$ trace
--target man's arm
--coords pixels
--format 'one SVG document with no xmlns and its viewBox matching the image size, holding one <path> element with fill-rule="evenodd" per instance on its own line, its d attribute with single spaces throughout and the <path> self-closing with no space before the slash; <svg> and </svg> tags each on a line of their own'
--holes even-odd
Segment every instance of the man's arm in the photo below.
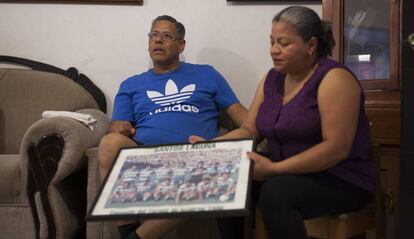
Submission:
<svg viewBox="0 0 414 239">
<path fill-rule="evenodd" d="M 236 103 L 232 105 L 225 109 L 225 112 L 235 124 L 239 127 L 241 126 L 244 121 L 247 117 L 247 113 L 248 113 L 247 109 L 242 105 L 240 103 Z"/>
<path fill-rule="evenodd" d="M 135 135 L 136 131 L 136 130 L 131 123 L 132 122 L 126 121 L 112 121 L 108 130 L 108 133 L 117 133 L 122 134 L 128 137 L 131 137 Z"/>
</svg>

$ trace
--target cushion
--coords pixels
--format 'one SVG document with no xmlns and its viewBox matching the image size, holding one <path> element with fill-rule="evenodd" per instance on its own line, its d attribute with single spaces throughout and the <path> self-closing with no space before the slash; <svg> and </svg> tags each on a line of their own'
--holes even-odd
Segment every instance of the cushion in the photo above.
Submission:
<svg viewBox="0 0 414 239">
<path fill-rule="evenodd" d="M 14 154 L 7 155 L 0 155 L 0 166 L 1 164 L 0 171 L 0 204 L 14 204 L 25 203 L 20 199 L 23 197 L 20 197 L 22 185 L 21 183 L 20 176 L 19 166 L 18 164 L 20 155 Z"/>
<path fill-rule="evenodd" d="M 24 69 L 6 69 L 2 68 L 0 71 L 0 118 L 0 154 L 15 154 L 19 153 L 20 143 L 26 129 L 36 121 L 40 119 L 43 111 L 48 110 L 59 110 L 74 111 L 85 108 L 90 108 L 97 109 L 98 105 L 90 94 L 81 86 L 69 78 L 58 74 L 32 70 Z"/>
</svg>

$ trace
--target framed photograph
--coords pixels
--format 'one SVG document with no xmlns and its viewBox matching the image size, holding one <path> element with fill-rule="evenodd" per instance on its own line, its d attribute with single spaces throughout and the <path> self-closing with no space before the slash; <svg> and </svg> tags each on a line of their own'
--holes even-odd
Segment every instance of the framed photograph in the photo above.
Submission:
<svg viewBox="0 0 414 239">
<path fill-rule="evenodd" d="M 140 146 L 125 148 L 120 150 L 114 163 L 95 199 L 87 215 L 87 220 L 104 220 L 154 218 L 207 216 L 240 216 L 248 214 L 248 206 L 252 169 L 252 164 L 245 153 L 254 149 L 254 139 L 236 139 L 238 140 L 208 141 L 192 144 L 179 144 Z"/>
<path fill-rule="evenodd" d="M 227 0 L 227 2 L 287 2 L 285 3 L 290 2 L 300 2 L 298 3 L 303 2 L 320 2 L 323 0 L 294 0 L 296 1 L 288 0 Z"/>
<path fill-rule="evenodd" d="M 137 5 L 141 5 L 143 4 L 143 0 L 0 0 L 0 4 L 1 2 L 12 3 L 62 3 L 77 4 L 81 4 L 83 3 L 88 4 L 120 4 Z"/>
</svg>

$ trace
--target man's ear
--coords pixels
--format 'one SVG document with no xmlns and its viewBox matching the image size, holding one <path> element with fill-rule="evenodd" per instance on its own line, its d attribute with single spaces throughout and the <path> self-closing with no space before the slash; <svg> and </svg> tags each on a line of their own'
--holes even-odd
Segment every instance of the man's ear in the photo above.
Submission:
<svg viewBox="0 0 414 239">
<path fill-rule="evenodd" d="M 179 52 L 182 53 L 183 52 L 185 48 L 186 42 L 185 40 L 181 40 L 179 44 Z"/>
</svg>

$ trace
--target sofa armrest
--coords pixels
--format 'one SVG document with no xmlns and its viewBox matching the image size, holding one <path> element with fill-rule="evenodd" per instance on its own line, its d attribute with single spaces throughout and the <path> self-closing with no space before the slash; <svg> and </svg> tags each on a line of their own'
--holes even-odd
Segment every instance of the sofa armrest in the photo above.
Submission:
<svg viewBox="0 0 414 239">
<path fill-rule="evenodd" d="M 40 120 L 33 124 L 26 132 L 23 138 L 20 151 L 21 155 L 20 169 L 23 174 L 27 171 L 28 164 L 27 149 L 28 145 L 32 144 L 37 145 L 43 140 L 50 135 L 58 135 L 63 141 L 63 145 L 62 154 L 59 160 L 56 174 L 53 178 L 52 183 L 56 184 L 57 183 L 73 172 L 81 168 L 84 168 L 86 162 L 82 159 L 85 151 L 90 148 L 98 145 L 99 141 L 105 133 L 109 125 L 109 119 L 103 112 L 93 109 L 83 109 L 76 112 L 91 114 L 97 121 L 93 131 L 81 123 L 73 119 L 65 117 L 53 117 Z"/>
<path fill-rule="evenodd" d="M 84 221 L 84 206 L 86 198 L 86 165 L 85 150 L 98 145 L 99 141 L 106 131 L 109 125 L 109 118 L 99 110 L 85 109 L 77 112 L 91 114 L 97 121 L 93 131 L 83 124 L 73 119 L 65 117 L 53 117 L 40 120 L 31 125 L 24 135 L 20 150 L 21 158 L 19 165 L 23 180 L 27 180 L 27 190 L 29 199 L 38 229 L 40 237 L 59 238 L 75 238 L 82 228 Z"/>
</svg>

